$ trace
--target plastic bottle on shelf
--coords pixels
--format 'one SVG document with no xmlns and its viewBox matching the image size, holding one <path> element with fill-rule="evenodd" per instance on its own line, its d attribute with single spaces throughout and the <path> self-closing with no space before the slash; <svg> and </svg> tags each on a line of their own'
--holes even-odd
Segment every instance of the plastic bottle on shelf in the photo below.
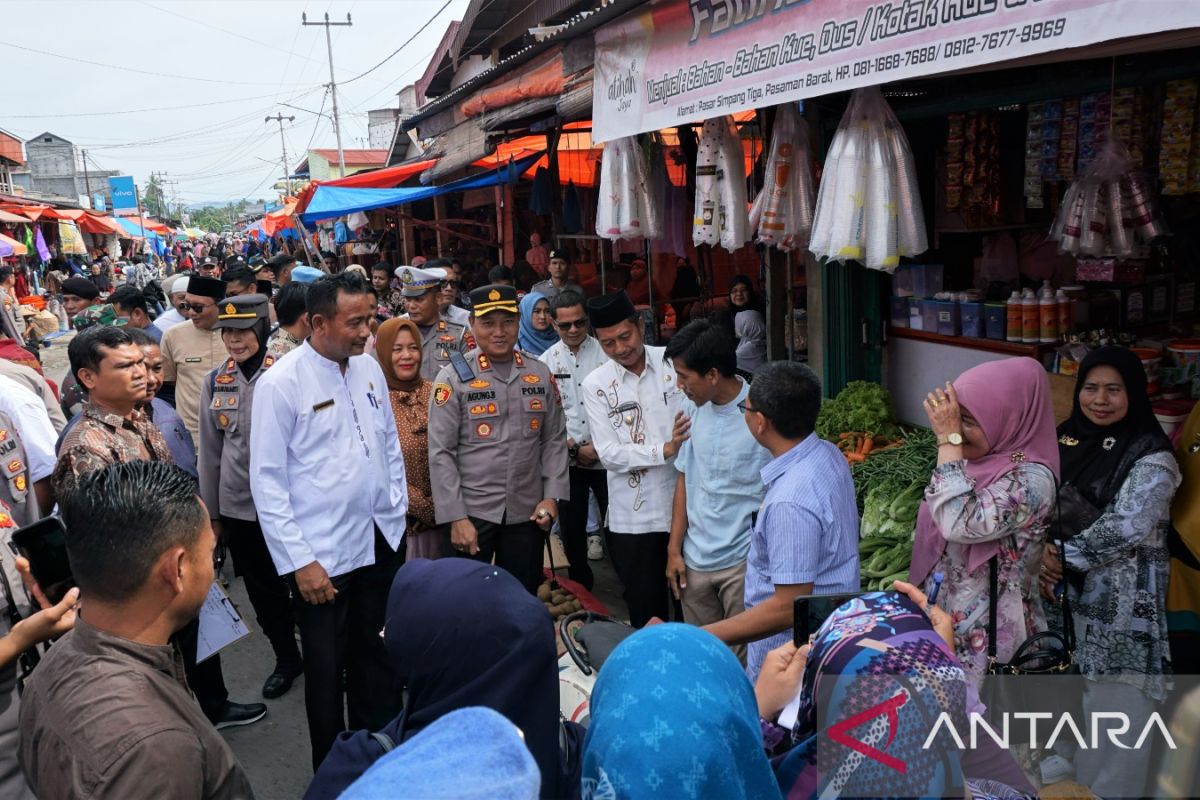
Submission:
<svg viewBox="0 0 1200 800">
<path fill-rule="evenodd" d="M 1035 344 L 1039 342 L 1040 336 L 1040 304 L 1032 289 L 1026 288 L 1022 295 L 1022 333 L 1021 342 L 1028 344 Z"/>
<path fill-rule="evenodd" d="M 1057 342 L 1058 336 L 1058 305 L 1054 292 L 1047 279 L 1040 292 L 1039 303 L 1039 328 L 1040 332 L 1039 339 L 1041 343 L 1053 344 Z"/>
<path fill-rule="evenodd" d="M 1058 330 L 1059 336 L 1064 338 L 1070 335 L 1073 331 L 1073 317 L 1071 309 L 1071 301 L 1067 296 L 1063 289 L 1057 289 L 1055 300 L 1057 305 L 1058 323 Z"/>
<path fill-rule="evenodd" d="M 1019 290 L 1014 289 L 1006 304 L 1006 339 L 1010 342 L 1022 342 L 1023 315 L 1023 302 Z"/>
</svg>

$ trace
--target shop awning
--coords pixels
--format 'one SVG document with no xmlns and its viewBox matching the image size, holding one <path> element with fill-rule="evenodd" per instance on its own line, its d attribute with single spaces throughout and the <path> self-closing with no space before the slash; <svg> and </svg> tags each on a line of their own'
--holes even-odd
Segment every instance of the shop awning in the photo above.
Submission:
<svg viewBox="0 0 1200 800">
<path fill-rule="evenodd" d="M 147 222 L 144 228 L 139 223 L 137 217 L 116 217 L 115 220 L 123 230 L 122 238 L 144 238 L 151 240 L 160 238 L 156 229 Z M 158 225 L 158 229 L 164 226 Z"/>
<path fill-rule="evenodd" d="M 84 213 L 77 221 L 81 230 L 90 234 L 126 236 L 125 231 L 114 218 Z"/>
<path fill-rule="evenodd" d="M 27 217 L 2 210 L 0 210 L 0 222 L 11 224 L 28 224 L 31 220 Z"/>
<path fill-rule="evenodd" d="M 488 172 L 439 186 L 384 189 L 365 189 L 331 186 L 327 184 L 318 186 L 305 212 L 300 216 L 303 222 L 310 223 L 356 212 L 401 205 L 442 195 L 516 182 L 541 156 L 540 152 L 500 166 Z"/>
<path fill-rule="evenodd" d="M 0 234 L 0 257 L 21 256 L 28 254 L 28 248 L 22 243 L 6 235 Z"/>
</svg>

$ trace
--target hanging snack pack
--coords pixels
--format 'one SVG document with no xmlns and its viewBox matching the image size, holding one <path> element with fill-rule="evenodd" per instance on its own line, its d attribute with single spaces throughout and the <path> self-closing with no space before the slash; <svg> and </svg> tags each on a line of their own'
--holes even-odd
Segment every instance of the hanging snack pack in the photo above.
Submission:
<svg viewBox="0 0 1200 800">
<path fill-rule="evenodd" d="M 636 137 L 625 137 L 605 143 L 600 168 L 599 200 L 596 218 L 596 232 L 601 238 L 611 240 L 642 238 L 657 239 L 662 237 L 661 216 L 651 181 L 652 172 L 646 161 L 646 157 Z"/>
<path fill-rule="evenodd" d="M 732 252 L 740 248 L 749 239 L 750 231 L 747 213 L 747 199 L 745 165 L 741 141 L 732 117 L 726 116 L 705 120 L 699 142 L 697 160 L 693 240 L 694 245 L 719 245 Z"/>
<path fill-rule="evenodd" d="M 927 237 L 912 153 L 903 130 L 878 88 L 871 87 L 854 91 L 829 151 L 818 196 L 809 249 L 816 257 L 839 261 L 860 261 L 870 268 L 892 272 L 898 265 L 901 256 L 916 256 L 927 249 Z"/>
<path fill-rule="evenodd" d="M 766 164 L 764 185 L 750 211 L 750 226 L 756 233 L 756 242 L 784 250 L 792 250 L 807 244 L 813 220 L 814 195 L 810 145 L 807 126 L 793 104 L 785 104 L 777 107 L 770 148 Z"/>
<path fill-rule="evenodd" d="M 1165 230 L 1142 174 L 1134 169 L 1129 152 L 1114 136 L 1105 142 L 1088 168 L 1068 189 L 1050 232 L 1050 238 L 1058 242 L 1060 252 L 1076 255 L 1112 255 L 1127 257 L 1133 254 L 1136 239 L 1148 242 L 1164 234 Z"/>
</svg>

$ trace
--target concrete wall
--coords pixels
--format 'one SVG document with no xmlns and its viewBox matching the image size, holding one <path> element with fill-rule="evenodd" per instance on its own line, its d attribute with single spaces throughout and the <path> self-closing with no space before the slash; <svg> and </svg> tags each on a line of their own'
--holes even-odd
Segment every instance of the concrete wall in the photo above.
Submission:
<svg viewBox="0 0 1200 800">
<path fill-rule="evenodd" d="M 33 176 L 36 188 L 38 180 L 44 178 L 74 177 L 78 169 L 76 149 L 72 143 L 55 136 L 50 135 L 36 138 L 26 143 L 27 164 Z"/>
</svg>

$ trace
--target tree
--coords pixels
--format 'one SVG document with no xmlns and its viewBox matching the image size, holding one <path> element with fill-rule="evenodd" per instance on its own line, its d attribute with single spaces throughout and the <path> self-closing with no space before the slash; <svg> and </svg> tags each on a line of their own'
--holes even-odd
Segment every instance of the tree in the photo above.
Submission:
<svg viewBox="0 0 1200 800">
<path fill-rule="evenodd" d="M 142 191 L 141 203 L 143 211 L 146 215 L 164 218 L 168 217 L 163 188 L 155 173 L 151 173 L 150 177 Z"/>
</svg>

